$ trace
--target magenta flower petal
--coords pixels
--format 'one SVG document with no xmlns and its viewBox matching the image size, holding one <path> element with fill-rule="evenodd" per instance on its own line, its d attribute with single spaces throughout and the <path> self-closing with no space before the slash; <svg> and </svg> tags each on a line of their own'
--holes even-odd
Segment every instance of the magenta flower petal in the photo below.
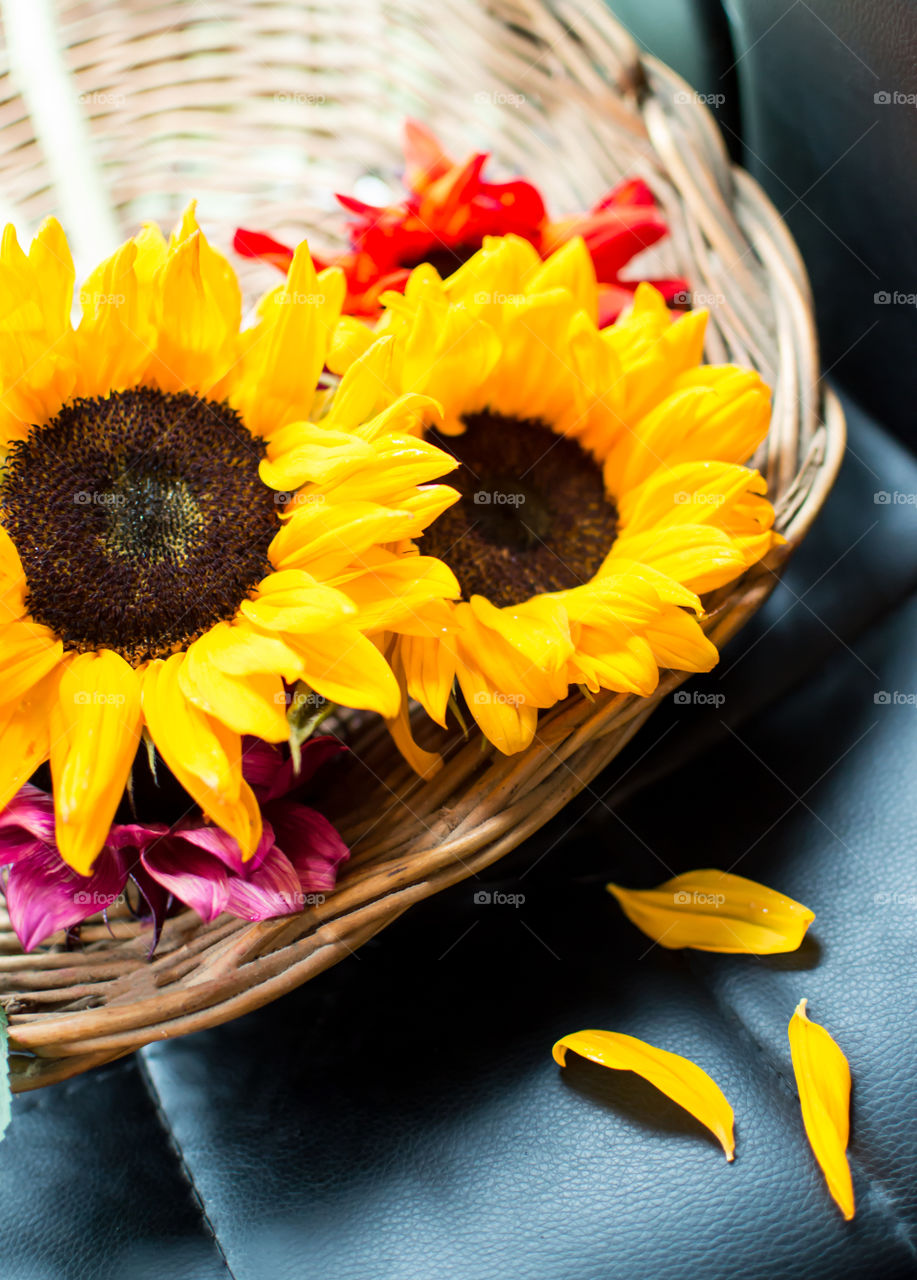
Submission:
<svg viewBox="0 0 917 1280">
<path fill-rule="evenodd" d="M 221 861 L 182 839 L 167 838 L 161 840 L 141 853 L 141 863 L 152 878 L 182 902 L 196 911 L 206 924 L 226 910 L 229 894 L 229 873 Z"/>
<path fill-rule="evenodd" d="M 49 794 L 27 782 L 0 813 L 0 865 L 5 865 L 17 856 L 22 857 L 23 832 L 27 832 L 44 845 L 55 845 L 55 820 L 53 800 Z M 6 857 L 9 851 L 14 857 Z"/>
<path fill-rule="evenodd" d="M 261 840 L 250 860 L 243 860 L 242 851 L 237 841 L 221 829 L 209 824 L 180 826 L 173 834 L 174 839 L 184 841 L 198 849 L 217 858 L 234 874 L 246 874 L 260 866 L 275 841 L 273 832 L 269 823 L 264 821 Z"/>
<path fill-rule="evenodd" d="M 294 913 L 302 909 L 303 897 L 299 876 L 287 858 L 276 846 L 272 846 L 260 865 L 249 874 L 230 877 L 228 910 L 240 918 L 257 921 L 276 916 Z"/>
<path fill-rule="evenodd" d="M 283 770 L 285 762 L 280 750 L 275 746 L 254 737 L 246 735 L 242 740 L 242 770 L 244 778 L 248 782 L 259 801 L 263 802 L 274 786 L 279 773 Z"/>
<path fill-rule="evenodd" d="M 299 774 L 295 773 L 292 759 L 283 757 L 278 748 L 253 737 L 243 738 L 243 774 L 262 805 L 283 797 L 308 782 L 319 768 L 330 758 L 348 748 L 330 734 L 308 739 L 301 749 L 301 766 Z"/>
<path fill-rule="evenodd" d="M 8 873 L 6 897 L 10 921 L 24 950 L 29 951 L 58 930 L 66 929 L 111 906 L 125 887 L 126 873 L 121 857 L 105 848 L 97 857 L 92 874 L 88 877 L 80 876 L 62 860 L 56 848 L 50 845 L 41 845 L 13 864 Z"/>
<path fill-rule="evenodd" d="M 274 845 L 270 826 L 265 823 L 265 836 L 255 858 L 241 865 L 242 871 L 235 872 L 234 841 L 216 828 L 206 827 L 183 831 L 143 853 L 143 863 L 150 876 L 209 922 L 223 911 L 254 921 L 298 911 L 302 905 L 302 890 L 299 876 L 287 858 Z"/>
<path fill-rule="evenodd" d="M 276 843 L 284 852 L 298 874 L 301 888 L 305 893 L 326 892 L 334 888 L 339 864 L 349 857 L 349 849 L 331 823 L 317 811 L 294 802 L 283 801 L 273 803 L 265 812 L 270 818 Z"/>
<path fill-rule="evenodd" d="M 141 851 L 169 834 L 170 828 L 165 824 L 158 823 L 134 824 L 118 824 L 112 827 L 106 842 L 109 847 L 117 849 L 123 849 L 130 848 Z"/>
</svg>

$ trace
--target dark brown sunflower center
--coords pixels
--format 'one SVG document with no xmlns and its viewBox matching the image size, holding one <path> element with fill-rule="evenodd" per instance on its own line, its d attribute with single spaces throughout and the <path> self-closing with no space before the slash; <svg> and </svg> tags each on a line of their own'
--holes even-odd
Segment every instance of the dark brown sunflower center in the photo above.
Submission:
<svg viewBox="0 0 917 1280">
<path fill-rule="evenodd" d="M 276 531 L 279 509 L 273 492 L 259 479 L 258 466 L 265 450 L 230 407 L 185 393 L 167 394 L 145 387 L 94 399 L 77 399 L 11 449 L 0 483 L 3 525 L 15 544 L 25 569 L 30 616 L 54 630 L 70 650 L 114 649 L 132 663 L 173 653 L 221 619 L 228 619 L 268 568 L 267 549 Z"/>
<path fill-rule="evenodd" d="M 485 413 L 466 416 L 463 435 L 446 436 L 432 430 L 427 437 L 464 464 L 446 480 L 463 496 L 426 531 L 420 549 L 445 561 L 454 570 L 466 598 L 480 593 L 499 607 L 517 604 L 536 594 L 571 588 L 588 581 L 596 573 L 614 541 L 617 519 L 615 507 L 607 499 L 600 469 L 575 441 L 562 437 L 540 423 Z"/>
</svg>

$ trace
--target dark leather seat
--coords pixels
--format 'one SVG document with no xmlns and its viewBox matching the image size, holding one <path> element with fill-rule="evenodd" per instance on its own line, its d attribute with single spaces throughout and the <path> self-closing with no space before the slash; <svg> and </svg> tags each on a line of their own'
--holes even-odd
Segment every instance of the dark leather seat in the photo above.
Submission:
<svg viewBox="0 0 917 1280">
<path fill-rule="evenodd" d="M 723 705 L 667 705 L 604 777 L 546 830 L 491 871 L 487 885 L 526 897 L 521 907 L 476 903 L 477 881 L 460 885 L 413 911 L 348 961 L 273 1006 L 212 1032 L 168 1043 L 69 1083 L 15 1099 L 13 1124 L 0 1149 L 0 1274 L 4 1280 L 209 1280 L 230 1275 L 240 1280 L 630 1280 L 790 1276 L 820 1279 L 917 1276 L 917 864 L 917 651 L 917 458 L 885 428 L 906 428 L 904 373 L 895 371 L 906 322 L 889 305 L 868 342 L 872 362 L 843 358 L 833 376 L 859 390 L 860 406 L 847 395 L 851 448 L 824 514 L 768 604 L 699 689 L 723 693 Z M 906 34 L 864 2 L 829 11 L 825 0 L 731 0 L 746 118 L 762 175 L 772 168 L 798 191 L 831 183 L 829 130 L 841 152 L 863 101 L 845 94 L 803 109 L 806 82 L 816 94 L 836 75 L 838 39 L 890 85 Z M 679 870 L 709 864 L 759 878 L 812 905 L 818 916 L 799 954 L 763 959 L 662 951 L 628 924 L 602 886 L 607 879 L 650 885 Z M 855 1078 L 851 1159 L 859 1212 L 848 1225 L 833 1205 L 804 1137 L 789 1059 L 786 1023 L 802 995 L 846 1051 Z M 690 1056 L 714 1075 L 736 1108 L 738 1151 L 731 1167 L 706 1131 L 633 1077 L 575 1062 L 561 1074 L 549 1055 L 558 1034 L 592 1025 L 626 1031 Z M 857 199 L 816 208 L 831 228 L 806 248 L 827 323 L 828 365 L 844 342 L 850 280 L 831 241 L 846 230 L 871 271 L 913 262 L 913 195 L 885 220 L 880 249 L 865 225 L 873 211 L 865 185 L 875 159 L 864 143 L 843 184 Z M 877 104 L 873 144 L 902 127 L 886 104 Z M 906 201 L 908 177 L 896 171 L 887 182 Z M 874 495 L 898 492 L 911 501 L 877 502 Z"/>
</svg>

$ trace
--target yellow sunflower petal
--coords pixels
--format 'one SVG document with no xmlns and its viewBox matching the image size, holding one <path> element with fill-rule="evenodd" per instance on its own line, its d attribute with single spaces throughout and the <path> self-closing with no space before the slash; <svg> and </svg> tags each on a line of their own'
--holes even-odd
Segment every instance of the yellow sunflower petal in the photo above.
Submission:
<svg viewBox="0 0 917 1280">
<path fill-rule="evenodd" d="M 384 552 L 376 556 L 367 572 L 348 580 L 343 588 L 358 610 L 355 621 L 366 633 L 402 628 L 411 629 L 411 619 L 432 600 L 457 598 L 460 594 L 460 588 L 451 569 L 437 558 L 413 554 L 401 555 Z"/>
<path fill-rule="evenodd" d="M 241 294 L 238 280 L 231 264 L 225 256 L 213 248 L 201 231 L 196 215 L 197 201 L 191 201 L 185 209 L 180 222 L 171 235 L 168 244 L 168 251 L 172 251 L 177 245 L 192 238 L 198 238 L 201 278 L 206 290 L 233 331 L 238 329 L 241 318 Z"/>
<path fill-rule="evenodd" d="M 574 649 L 566 610 L 562 602 L 550 594 L 532 598 L 520 606 L 498 608 L 483 596 L 473 595 L 469 602 L 472 614 L 483 627 L 489 628 L 517 650 L 522 659 L 545 671 L 556 672 L 562 669 Z"/>
<path fill-rule="evenodd" d="M 285 569 L 271 574 L 260 583 L 253 598 L 242 602 L 240 612 L 249 621 L 269 631 L 301 634 L 326 630 L 330 625 L 353 615 L 356 609 L 346 595 L 333 588 L 319 583 L 308 573 L 300 569 Z"/>
<path fill-rule="evenodd" d="M 0 715 L 0 809 L 4 808 L 20 788 L 26 783 L 37 768 L 48 760 L 50 751 L 50 722 L 52 709 L 57 700 L 62 666 L 43 678 L 15 703 L 7 704 Z"/>
<path fill-rule="evenodd" d="M 0 669 L 2 676 L 0 687 L 0 706 L 16 701 L 46 675 L 60 664 L 63 656 L 63 644 L 49 628 L 25 618 L 0 626 Z"/>
<path fill-rule="evenodd" d="M 532 274 L 527 283 L 528 292 L 536 293 L 560 287 L 570 291 L 578 309 L 582 309 L 591 320 L 598 321 L 598 292 L 594 265 L 582 237 L 574 237 L 551 254 Z"/>
<path fill-rule="evenodd" d="M 706 412 L 700 416 L 690 440 L 684 442 L 684 452 L 677 451 L 672 460 L 710 458 L 728 462 L 744 463 L 750 458 L 766 435 L 770 418 L 770 391 L 757 372 L 732 365 L 700 365 L 683 373 L 675 380 L 675 390 L 693 386 L 703 386 L 711 391 Z"/>
<path fill-rule="evenodd" d="M 498 406 L 501 414 L 523 420 L 531 418 L 548 422 L 559 432 L 565 430 L 568 419 L 581 417 L 587 410 L 587 390 L 577 380 L 568 357 L 569 333 L 576 316 L 570 293 L 555 289 L 525 299 L 514 307 L 505 308 L 500 336 L 500 358 L 487 381 L 473 390 L 471 384 L 457 381 L 450 397 L 448 389 L 437 385 L 432 391 L 443 404 L 448 424 L 450 413 L 479 411 Z"/>
<path fill-rule="evenodd" d="M 486 678 L 478 665 L 465 650 L 459 650 L 456 663 L 456 674 L 468 708 L 485 737 L 501 752 L 508 755 L 524 750 L 533 740 L 537 724 L 537 708 L 525 703 L 521 695 L 505 693 Z"/>
<path fill-rule="evenodd" d="M 849 1137 L 849 1122 L 851 1079 L 849 1065 L 843 1052 L 825 1028 L 809 1019 L 806 1012 L 807 999 L 801 999 L 791 1019 L 788 1032 L 793 1066 L 798 1089 L 804 1126 L 813 1152 L 825 1176 L 830 1193 L 847 1220 L 854 1218 L 855 1204 L 851 1175 L 846 1153 Z"/>
<path fill-rule="evenodd" d="M 297 648 L 303 662 L 303 678 L 315 692 L 333 702 L 357 709 L 376 711 L 388 720 L 394 719 L 400 707 L 400 693 L 397 681 L 389 665 L 372 641 L 350 624 L 342 624 L 329 631 L 317 632 L 301 636 L 287 636 L 288 641 Z"/>
<path fill-rule="evenodd" d="M 373 417 L 356 429 L 361 438 L 372 441 L 391 432 L 403 435 L 422 435 L 423 428 L 440 425 L 443 415 L 442 406 L 433 397 L 415 393 L 401 395 Z"/>
<path fill-rule="evenodd" d="M 619 561 L 635 561 L 650 567 L 699 594 L 734 580 L 744 572 L 748 565 L 742 546 L 738 544 L 724 531 L 709 525 L 686 525 L 647 530 L 636 534 L 623 533 L 614 544 L 600 571 L 604 573 L 613 570 Z"/>
<path fill-rule="evenodd" d="M 79 364 L 75 394 L 90 397 L 136 385 L 150 362 L 150 352 L 155 347 L 157 339 L 148 290 L 138 277 L 137 266 L 138 248 L 136 240 L 129 240 L 95 269 L 80 289 L 82 319 L 77 333 Z"/>
<path fill-rule="evenodd" d="M 267 296 L 262 305 L 260 321 L 251 333 L 241 377 L 231 393 L 231 402 L 238 408 L 250 430 L 259 435 L 266 435 L 293 421 L 307 419 L 344 297 L 344 279 L 340 271 L 323 272 L 320 279 L 315 270 L 307 245 L 304 240 L 295 251 L 285 283 Z"/>
<path fill-rule="evenodd" d="M 297 422 L 286 426 L 271 442 L 270 456 L 261 462 L 258 473 L 265 484 L 279 491 L 298 489 L 307 482 L 320 483 L 339 479 L 375 461 L 376 455 L 371 445 L 351 432 L 305 422 Z"/>
<path fill-rule="evenodd" d="M 624 432 L 605 458 L 603 472 L 606 488 L 615 499 L 633 489 L 660 467 L 669 464 L 677 444 L 690 434 L 709 393 L 704 388 L 686 388 L 665 398 L 662 402 L 656 405 L 633 426 Z"/>
<path fill-rule="evenodd" d="M 5 623 L 21 619 L 26 611 L 26 580 L 21 560 L 14 544 L 6 531 L 0 528 L 0 629 Z"/>
<path fill-rule="evenodd" d="M 610 1069 L 632 1071 L 644 1078 L 694 1117 L 713 1133 L 723 1148 L 727 1161 L 734 1160 L 735 1146 L 733 1109 L 717 1084 L 707 1073 L 688 1059 L 625 1034 L 599 1030 L 585 1030 L 562 1037 L 553 1047 L 553 1058 L 563 1068 L 568 1050 Z"/>
<path fill-rule="evenodd" d="M 62 858 L 81 875 L 87 875 L 107 836 L 125 789 L 140 738 L 141 721 L 139 676 L 122 657 L 107 649 L 95 653 L 79 654 L 68 663 L 61 678 L 57 699 L 52 711 L 50 756 L 56 817 L 56 840 Z"/>
<path fill-rule="evenodd" d="M 322 493 L 307 493 L 293 498 L 291 516 L 284 523 L 269 547 L 269 559 L 278 571 L 298 569 L 308 571 L 320 579 L 330 579 L 353 564 L 354 558 L 380 544 L 397 542 L 417 532 L 418 517 L 415 513 L 374 502 L 341 499 L 330 503 Z"/>
<path fill-rule="evenodd" d="M 340 498 L 355 500 L 363 498 L 396 504 L 414 486 L 422 485 L 450 474 L 457 466 L 456 459 L 441 449 L 426 441 L 391 431 L 377 438 L 373 443 L 376 457 L 373 465 L 348 476 L 340 482 L 325 486 L 325 492 Z"/>
<path fill-rule="evenodd" d="M 446 729 L 446 714 L 455 679 L 456 658 L 453 646 L 448 641 L 448 636 L 445 632 L 439 637 L 402 635 L 399 639 L 400 658 L 405 672 L 408 695 L 421 704 L 431 718 Z"/>
<path fill-rule="evenodd" d="M 241 295 L 236 283 L 231 302 L 226 298 L 227 282 L 219 257 L 209 246 L 199 230 L 175 244 L 160 272 L 159 291 L 158 340 L 155 358 L 149 376 L 160 389 L 169 392 L 190 390 L 208 396 L 224 376 L 235 358 L 235 343 L 241 315 Z"/>
<path fill-rule="evenodd" d="M 35 282 L 40 284 L 40 295 L 43 311 L 53 331 L 63 333 L 69 330 L 75 275 L 73 262 L 68 243 L 61 224 L 54 218 L 48 218 L 40 228 L 30 247 L 28 258 Z"/>
<path fill-rule="evenodd" d="M 418 776 L 425 780 L 431 779 L 442 769 L 443 759 L 439 753 L 427 751 L 416 742 L 412 732 L 410 720 L 410 708 L 408 702 L 404 699 L 398 714 L 394 719 L 385 722 L 396 748 Z"/>
<path fill-rule="evenodd" d="M 189 702 L 237 733 L 253 735 L 265 741 L 279 743 L 287 740 L 286 702 L 281 675 L 274 671 L 249 671 L 243 676 L 230 675 L 225 669 L 227 658 L 231 666 L 234 649 L 238 655 L 236 629 L 222 622 L 192 643 L 179 670 L 179 686 Z"/>
<path fill-rule="evenodd" d="M 230 623 L 220 622 L 209 633 L 217 641 L 210 646 L 208 657 L 221 672 L 236 677 L 253 675 L 278 674 L 289 683 L 294 683 L 300 676 L 300 660 L 295 651 L 278 636 L 259 632 L 242 617 Z"/>
<path fill-rule="evenodd" d="M 513 235 L 484 237 L 483 247 L 446 280 L 443 290 L 451 302 L 474 307 L 486 316 L 493 305 L 500 305 L 495 299 L 524 292 L 541 264 L 540 256 L 532 244 L 523 238 Z"/>
<path fill-rule="evenodd" d="M 327 424 L 351 431 L 371 419 L 398 397 L 391 374 L 394 351 L 392 335 L 383 335 L 374 342 L 346 371 L 334 394 Z"/>
<path fill-rule="evenodd" d="M 633 533 L 655 528 L 684 524 L 712 523 L 720 525 L 739 507 L 749 503 L 757 510 L 762 527 L 769 528 L 774 515 L 767 502 L 761 500 L 766 493 L 766 483 L 760 474 L 743 466 L 711 460 L 698 460 L 660 468 L 637 486 L 621 495 L 618 506 L 621 528 Z"/>
<path fill-rule="evenodd" d="M 680 377 L 677 388 L 656 404 L 621 437 L 609 454 L 605 464 L 605 476 L 610 492 L 623 493 L 639 484 L 661 466 L 672 468 L 686 463 L 707 460 L 736 464 L 746 462 L 766 435 L 770 418 L 769 391 L 755 372 L 733 369 L 729 377 L 717 379 L 711 387 L 701 375 L 715 375 L 717 369 L 701 365 L 697 370 L 690 370 L 696 377 Z"/>
<path fill-rule="evenodd" d="M 342 316 L 334 327 L 330 341 L 327 357 L 328 368 L 334 373 L 341 375 L 357 360 L 361 358 L 376 340 L 376 335 L 371 325 L 361 319 L 350 316 Z"/>
<path fill-rule="evenodd" d="M 460 493 L 449 485 L 439 484 L 424 484 L 416 487 L 414 491 L 397 499 L 399 508 L 413 517 L 414 522 L 411 532 L 403 536 L 420 537 L 428 526 L 446 510 L 460 499 Z"/>
<path fill-rule="evenodd" d="M 798 948 L 815 916 L 809 908 L 776 891 L 749 879 L 726 872 L 710 869 L 686 872 L 650 890 L 634 890 L 611 884 L 605 886 L 618 902 L 628 919 L 662 947 L 673 949 L 688 948 L 730 954 L 774 954 L 793 951 Z"/>
<path fill-rule="evenodd" d="M 634 628 L 641 627 L 659 612 L 660 605 L 672 604 L 688 608 L 698 616 L 704 611 L 698 595 L 647 563 L 609 556 L 596 578 L 584 586 L 560 593 L 570 618 L 597 626 L 610 614 Z"/>
<path fill-rule="evenodd" d="M 460 415 L 465 407 L 464 400 L 474 400 L 475 393 L 496 365 L 501 353 L 500 343 L 492 328 L 471 310 L 451 308 L 437 315 L 425 299 L 418 307 L 413 324 L 401 348 L 402 390 L 431 395 L 444 406 L 444 431 L 461 431 Z M 461 388 L 461 396 L 455 394 Z"/>
<path fill-rule="evenodd" d="M 75 343 L 70 318 L 74 274 L 72 259 L 60 225 L 53 218 L 44 222 L 26 255 L 19 246 L 13 226 L 5 227 L 0 245 L 0 436 L 7 441 L 26 438 L 31 425 L 48 421 L 72 393 L 77 374 Z"/>
<path fill-rule="evenodd" d="M 262 831 L 260 809 L 251 790 L 242 777 L 241 737 L 188 701 L 180 687 L 179 678 L 185 655 L 177 653 L 164 661 L 158 660 L 148 664 L 143 677 L 142 704 L 145 721 L 157 749 L 181 785 L 215 823 L 237 840 L 245 857 L 250 857 L 258 846 Z"/>
<path fill-rule="evenodd" d="M 645 637 L 652 651 L 654 659 L 660 668 L 699 673 L 710 671 L 717 663 L 719 655 L 715 645 L 708 639 L 696 619 L 682 609 L 666 605 L 646 628 Z"/>
<path fill-rule="evenodd" d="M 420 778 L 427 779 L 431 778 L 442 769 L 443 761 L 440 753 L 428 751 L 420 746 L 414 738 L 410 718 L 410 708 L 405 667 L 403 661 L 403 650 L 396 642 L 390 646 L 387 655 L 398 682 L 401 694 L 401 705 L 397 716 L 387 722 L 387 726 L 396 747 Z"/>
<path fill-rule="evenodd" d="M 672 391 L 679 376 L 699 363 L 702 357 L 704 337 L 708 316 L 705 311 L 690 312 L 673 321 L 662 298 L 653 287 L 641 282 L 637 289 L 632 315 L 602 331 L 603 338 L 618 355 L 622 363 L 622 401 L 627 407 L 627 421 L 632 427 Z M 661 305 L 663 316 L 654 309 Z M 630 330 L 638 336 L 633 342 Z"/>
<path fill-rule="evenodd" d="M 547 644 L 537 625 L 533 629 L 528 653 L 518 646 L 525 643 L 526 625 L 520 616 L 509 622 L 507 634 L 503 634 L 481 618 L 470 603 L 462 602 L 453 610 L 452 619 L 457 641 L 457 651 L 468 671 L 467 679 L 477 679 L 469 674 L 476 670 L 494 692 L 493 704 L 498 708 L 496 714 L 510 722 L 514 709 L 526 704 L 532 709 L 551 706 L 567 693 L 566 662 L 549 666 L 540 665 L 537 655 L 553 652 L 553 644 Z M 572 651 L 572 641 L 559 632 L 556 643 L 568 654 Z M 524 720 L 527 733 L 529 716 L 527 711 Z M 522 615 L 523 609 L 520 605 L 517 615 Z"/>
<path fill-rule="evenodd" d="M 569 684 L 583 684 L 593 693 L 604 688 L 615 692 L 632 693 L 646 697 L 653 693 L 658 684 L 659 672 L 652 650 L 645 636 L 636 634 L 618 622 L 608 621 L 601 627 L 578 626 L 575 633 L 576 646 L 568 667 Z"/>
</svg>

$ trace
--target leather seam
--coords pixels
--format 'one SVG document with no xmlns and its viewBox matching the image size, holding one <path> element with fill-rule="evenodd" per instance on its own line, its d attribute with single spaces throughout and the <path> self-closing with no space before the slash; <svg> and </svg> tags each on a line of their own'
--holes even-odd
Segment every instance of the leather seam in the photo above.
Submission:
<svg viewBox="0 0 917 1280">
<path fill-rule="evenodd" d="M 226 1253 L 213 1225 L 202 1194 L 192 1173 L 173 1127 L 165 1110 L 162 1097 L 151 1076 L 145 1058 L 145 1048 L 141 1048 L 134 1055 L 140 1077 L 143 1083 L 153 1110 L 174 1154 L 186 1183 L 198 1208 L 201 1221 L 215 1248 L 228 1276 L 233 1280 L 238 1280 L 229 1264 Z"/>
</svg>

